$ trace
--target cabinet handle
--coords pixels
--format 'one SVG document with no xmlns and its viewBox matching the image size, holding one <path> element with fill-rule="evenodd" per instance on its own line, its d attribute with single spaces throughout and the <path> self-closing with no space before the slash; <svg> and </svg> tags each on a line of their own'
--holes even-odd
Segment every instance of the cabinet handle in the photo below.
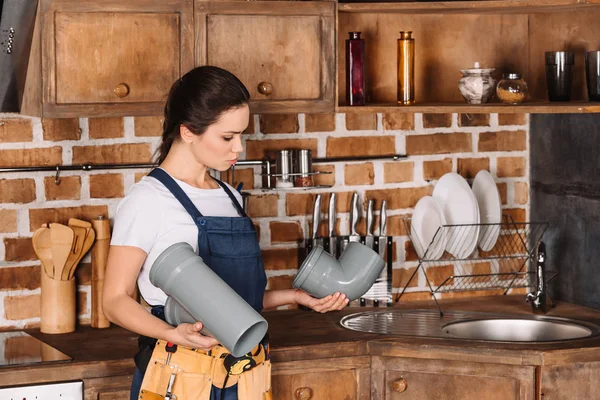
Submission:
<svg viewBox="0 0 600 400">
<path fill-rule="evenodd" d="M 392 391 L 400 393 L 404 392 L 407 388 L 407 382 L 402 378 L 401 378 L 392 382 L 391 385 Z"/>
<path fill-rule="evenodd" d="M 312 399 L 313 393 L 312 389 L 308 387 L 300 387 L 302 388 L 297 388 L 295 392 L 295 398 L 298 400 L 308 400 Z"/>
<path fill-rule="evenodd" d="M 125 83 L 119 83 L 114 89 L 113 91 L 116 96 L 120 98 L 124 98 L 128 95 L 130 90 L 129 86 Z"/>
<path fill-rule="evenodd" d="M 257 88 L 258 92 L 262 94 L 267 96 L 272 94 L 273 90 L 273 88 L 271 84 L 267 82 L 260 82 L 257 86 Z"/>
</svg>

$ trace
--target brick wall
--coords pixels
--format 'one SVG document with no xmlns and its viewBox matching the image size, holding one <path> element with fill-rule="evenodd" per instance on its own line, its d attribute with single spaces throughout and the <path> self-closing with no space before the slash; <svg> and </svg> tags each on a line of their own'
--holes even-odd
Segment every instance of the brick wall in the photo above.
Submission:
<svg viewBox="0 0 600 400">
<path fill-rule="evenodd" d="M 338 195 L 338 233 L 347 235 L 350 197 L 353 191 L 359 192 L 364 210 L 367 198 L 376 200 L 376 211 L 384 198 L 388 204 L 388 233 L 395 236 L 393 285 L 396 291 L 402 287 L 416 266 L 415 257 L 403 228 L 402 217 L 409 215 L 420 197 L 430 194 L 435 181 L 446 172 L 454 171 L 470 179 L 481 169 L 488 169 L 497 180 L 505 212 L 513 215 L 516 220 L 526 220 L 529 213 L 529 191 L 528 116 L 523 114 L 461 114 L 350 113 L 346 114 L 254 115 L 245 138 L 245 159 L 258 159 L 275 150 L 286 148 L 310 148 L 317 158 L 407 153 L 408 158 L 400 161 L 379 160 L 315 165 L 315 169 L 332 173 L 318 176 L 316 183 L 334 187 L 315 191 L 262 191 L 259 168 L 239 167 L 235 173 L 235 182 L 244 181 L 244 190 L 249 190 L 248 211 L 258 227 L 270 288 L 288 288 L 298 266 L 298 244 L 309 232 L 309 221 L 315 192 L 323 193 L 323 213 L 326 209 L 328 193 L 335 191 Z M 40 310 L 40 267 L 31 244 L 32 233 L 44 222 L 66 223 L 69 217 L 91 220 L 99 215 L 112 217 L 119 200 L 131 185 L 142 177 L 148 170 L 61 171 L 57 186 L 54 172 L 13 172 L 0 174 L 0 329 L 38 326 Z M 51 120 L 23 117 L 14 114 L 0 114 L 0 167 L 93 163 L 149 163 L 157 146 L 161 130 L 161 119 L 157 117 L 74 119 Z M 88 254 L 77 270 L 80 322 L 90 323 L 90 259 Z M 417 276 L 403 300 L 428 298 L 424 276 Z M 324 235 L 327 226 L 323 224 L 321 230 Z"/>
</svg>

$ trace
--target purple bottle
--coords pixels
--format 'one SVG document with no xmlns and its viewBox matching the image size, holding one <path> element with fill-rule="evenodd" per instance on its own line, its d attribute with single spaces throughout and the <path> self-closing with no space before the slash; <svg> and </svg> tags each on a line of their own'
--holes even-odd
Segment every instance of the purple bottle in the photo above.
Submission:
<svg viewBox="0 0 600 400">
<path fill-rule="evenodd" d="M 361 32 L 349 32 L 349 39 L 346 40 L 346 97 L 347 105 L 354 106 L 358 106 L 365 105 L 365 46 L 364 39 L 360 39 Z"/>
</svg>

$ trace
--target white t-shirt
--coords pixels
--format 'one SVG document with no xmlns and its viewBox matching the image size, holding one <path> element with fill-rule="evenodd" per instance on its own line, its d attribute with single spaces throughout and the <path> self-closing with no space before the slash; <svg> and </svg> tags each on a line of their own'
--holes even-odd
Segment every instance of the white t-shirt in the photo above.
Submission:
<svg viewBox="0 0 600 400">
<path fill-rule="evenodd" d="M 141 249 L 148 254 L 138 278 L 138 286 L 141 294 L 146 302 L 151 305 L 164 305 L 167 297 L 163 291 L 151 283 L 149 279 L 149 273 L 153 263 L 164 250 L 171 245 L 178 242 L 188 242 L 197 253 L 198 229 L 192 218 L 179 202 L 163 184 L 154 178 L 146 176 L 130 188 L 127 194 L 120 202 L 117 207 L 111 239 L 111 245 L 120 246 L 133 246 Z M 180 180 L 174 179 L 192 201 L 198 210 L 205 216 L 239 217 L 238 213 L 227 194 L 222 188 L 214 189 L 201 189 L 190 185 Z M 234 189 L 228 185 L 241 206 L 243 197 Z"/>
</svg>

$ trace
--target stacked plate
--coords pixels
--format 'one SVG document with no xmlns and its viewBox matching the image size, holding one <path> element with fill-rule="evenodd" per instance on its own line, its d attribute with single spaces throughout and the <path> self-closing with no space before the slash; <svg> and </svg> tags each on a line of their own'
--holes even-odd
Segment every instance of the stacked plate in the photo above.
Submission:
<svg viewBox="0 0 600 400">
<path fill-rule="evenodd" d="M 474 251 L 478 245 L 483 251 L 488 251 L 493 248 L 498 238 L 500 230 L 498 225 L 501 221 L 501 201 L 495 181 L 488 171 L 482 170 L 476 175 L 472 190 L 466 180 L 456 173 L 449 173 L 444 175 L 435 186 L 432 196 L 426 196 L 419 200 L 413 214 L 411 224 L 411 232 L 417 253 L 421 259 L 430 260 L 438 260 L 446 250 L 457 259 L 463 259 L 469 257 Z"/>
</svg>

